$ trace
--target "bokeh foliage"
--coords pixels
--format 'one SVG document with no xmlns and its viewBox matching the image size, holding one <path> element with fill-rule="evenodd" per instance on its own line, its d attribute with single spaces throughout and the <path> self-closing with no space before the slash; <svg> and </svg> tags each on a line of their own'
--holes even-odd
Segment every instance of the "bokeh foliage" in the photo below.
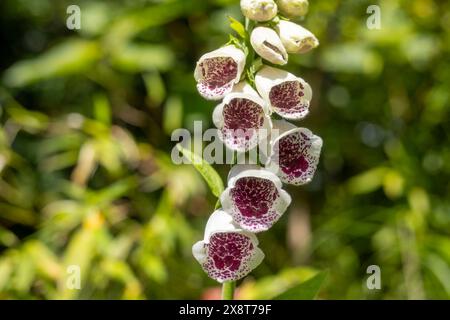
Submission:
<svg viewBox="0 0 450 320">
<path fill-rule="evenodd" d="M 191 255 L 191 245 L 202 236 L 204 224 L 216 201 L 200 175 L 189 165 L 173 165 L 169 154 L 176 143 L 170 140 L 171 131 L 179 127 L 192 128 L 194 120 L 202 120 L 205 128 L 211 125 L 211 113 L 215 103 L 202 100 L 196 91 L 192 72 L 198 56 L 225 43 L 229 32 L 227 14 L 240 19 L 238 0 L 156 0 L 76 1 L 82 12 L 82 30 L 72 32 L 66 28 L 66 7 L 75 1 L 51 0 L 1 0 L 0 7 L 1 60 L 0 120 L 0 298 L 69 299 L 81 298 L 150 299 L 217 297 L 214 282 L 206 277 Z M 319 299 L 450 298 L 450 130 L 449 126 L 450 68 L 450 2 L 423 0 L 382 0 L 378 1 L 344 0 L 338 1 L 311 1 L 310 12 L 302 23 L 317 35 L 322 45 L 308 54 L 291 58 L 288 69 L 310 82 L 314 92 L 311 116 L 299 123 L 319 134 L 325 140 L 321 161 L 315 180 L 305 188 L 289 188 L 294 204 L 272 230 L 260 236 L 261 247 L 266 253 L 265 262 L 240 284 L 239 296 L 245 298 L 273 298 L 292 285 L 316 275 L 317 270 L 328 270 Z M 366 287 L 366 268 L 373 264 L 381 266 L 382 290 L 369 291 Z M 66 285 L 67 265 L 81 266 L 82 290 L 69 290 Z M 373 3 L 381 7 L 382 29 L 368 30 L 366 8 Z M 224 179 L 230 166 L 215 166 Z"/>
</svg>

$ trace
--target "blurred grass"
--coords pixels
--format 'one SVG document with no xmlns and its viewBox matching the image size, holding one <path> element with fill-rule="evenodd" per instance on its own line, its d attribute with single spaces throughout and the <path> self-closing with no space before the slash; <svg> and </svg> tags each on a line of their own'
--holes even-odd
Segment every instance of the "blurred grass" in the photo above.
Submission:
<svg viewBox="0 0 450 320">
<path fill-rule="evenodd" d="M 80 1 L 83 29 L 72 32 L 65 27 L 67 1 L 5 0 L 0 3 L 2 38 L 0 100 L 0 299 L 59 299 L 96 298 L 129 299 L 209 298 L 215 283 L 208 279 L 191 256 L 191 244 L 202 237 L 204 223 L 216 204 L 200 175 L 189 165 L 172 165 L 170 131 L 179 127 L 192 128 L 193 120 L 204 120 L 204 128 L 211 124 L 212 102 L 203 101 L 197 94 L 192 74 L 197 57 L 228 40 L 228 15 L 240 18 L 238 0 L 108 1 Z M 366 29 L 366 9 L 370 1 L 312 1 L 304 24 L 320 38 L 321 46 L 308 54 L 291 58 L 289 69 L 309 81 L 314 91 L 312 113 L 302 124 L 322 136 L 325 145 L 315 180 L 305 188 L 289 188 L 294 204 L 272 230 L 259 238 L 267 259 L 240 285 L 241 298 L 270 298 L 314 276 L 321 269 L 329 272 L 318 298 L 393 299 L 450 299 L 450 167 L 449 129 L 450 66 L 450 3 L 427 0 L 380 0 L 382 29 Z M 372 264 L 381 266 L 382 290 L 372 292 L 365 288 L 367 267 Z M 81 266 L 81 290 L 69 290 L 66 285 L 68 266 L 75 264 Z M 215 166 L 225 178 L 227 166 Z"/>
</svg>

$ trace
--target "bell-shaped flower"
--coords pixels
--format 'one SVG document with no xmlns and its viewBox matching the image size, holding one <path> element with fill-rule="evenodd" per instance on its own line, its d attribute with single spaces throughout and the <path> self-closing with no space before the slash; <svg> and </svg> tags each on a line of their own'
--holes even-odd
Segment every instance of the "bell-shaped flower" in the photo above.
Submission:
<svg viewBox="0 0 450 320">
<path fill-rule="evenodd" d="M 265 66 L 256 74 L 255 79 L 256 88 L 263 99 L 268 103 L 271 110 L 283 117 L 287 119 L 295 119 L 295 120 L 304 118 L 309 112 L 310 101 L 312 97 L 312 90 L 309 84 L 302 79 L 284 70 L 279 69 L 267 66 Z"/>
<path fill-rule="evenodd" d="M 282 43 L 280 38 L 276 32 L 270 28 L 260 26 L 262 27 L 257 27 L 252 31 L 250 39 L 251 44 L 254 49 L 256 53 L 264 59 L 274 64 L 283 65 L 287 63 L 288 59 L 288 55 L 285 48 Z"/>
<path fill-rule="evenodd" d="M 267 21 L 272 19 L 276 16 L 277 12 L 277 7 L 276 3 L 272 0 L 241 0 L 240 3 L 241 10 L 244 16 L 251 20 L 259 21 L 260 22 Z"/>
<path fill-rule="evenodd" d="M 285 212 L 291 201 L 291 198 L 287 192 L 282 189 L 282 184 L 280 180 L 275 174 L 256 165 L 235 165 L 230 171 L 228 179 L 228 187 L 222 194 L 220 199 L 223 209 L 230 214 L 235 222 L 243 229 L 252 232 L 259 232 L 268 230 L 281 216 Z"/>
<path fill-rule="evenodd" d="M 307 14 L 309 5 L 308 0 L 277 0 L 278 6 L 282 14 L 287 17 L 299 17 L 304 16 Z"/>
<path fill-rule="evenodd" d="M 268 108 L 265 102 L 249 84 L 242 82 L 235 86 L 232 92 L 225 97 L 221 104 L 217 105 L 213 112 L 213 121 L 215 125 L 219 130 L 218 135 L 219 137 L 229 149 L 241 152 L 247 151 L 257 146 L 259 141 L 266 138 L 270 134 L 271 126 L 271 120 L 268 114 Z"/>
<path fill-rule="evenodd" d="M 204 239 L 194 244 L 192 251 L 194 256 L 208 275 L 219 282 L 232 281 L 238 280 L 244 277 L 260 264 L 264 258 L 264 254 L 258 247 L 258 241 L 255 235 L 239 228 L 234 224 L 231 216 L 223 210 L 216 210 L 210 217 L 206 225 Z"/>
<path fill-rule="evenodd" d="M 276 27 L 277 30 L 282 43 L 288 53 L 305 53 L 318 46 L 319 42 L 317 38 L 310 31 L 299 25 L 290 21 L 280 20 Z"/>
<path fill-rule="evenodd" d="M 301 185 L 311 182 L 317 167 L 323 142 L 321 138 L 315 135 L 309 129 L 297 127 L 287 121 L 281 120 L 273 120 L 273 133 L 278 132 L 278 135 L 272 134 L 270 141 L 270 154 L 266 163 L 266 168 L 279 176 L 282 182 L 297 185 Z"/>
<path fill-rule="evenodd" d="M 197 88 L 201 96 L 209 100 L 221 100 L 226 94 L 230 92 L 235 84 L 239 82 L 242 73 L 245 66 L 245 60 L 246 58 L 244 52 L 232 45 L 228 45 L 203 55 L 197 62 L 194 74 L 195 79 L 197 82 Z"/>
</svg>

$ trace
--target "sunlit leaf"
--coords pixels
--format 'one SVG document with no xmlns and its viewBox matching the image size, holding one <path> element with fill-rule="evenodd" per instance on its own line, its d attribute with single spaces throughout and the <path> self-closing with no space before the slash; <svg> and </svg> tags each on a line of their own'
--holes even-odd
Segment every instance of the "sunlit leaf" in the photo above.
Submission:
<svg viewBox="0 0 450 320">
<path fill-rule="evenodd" d="M 18 62 L 5 71 L 4 80 L 7 85 L 14 87 L 20 87 L 44 79 L 78 73 L 86 70 L 96 61 L 101 57 L 101 51 L 97 43 L 92 41 L 77 39 L 72 39 L 59 44 L 43 54 L 32 59 Z"/>
<path fill-rule="evenodd" d="M 350 192 L 354 194 L 363 194 L 372 192 L 380 188 L 383 184 L 384 178 L 387 172 L 388 172 L 387 168 L 381 167 L 377 167 L 379 168 L 374 168 L 360 174 L 349 179 L 347 185 Z"/>
<path fill-rule="evenodd" d="M 235 31 L 236 31 L 239 36 L 244 39 L 246 38 L 246 34 L 245 27 L 239 21 L 234 18 L 230 16 L 228 16 L 228 18 L 230 22 L 230 27 Z"/>
<path fill-rule="evenodd" d="M 181 99 L 178 97 L 171 96 L 173 97 L 169 97 L 164 107 L 163 124 L 164 129 L 167 134 L 171 134 L 174 129 L 180 128 L 182 124 L 183 106 Z"/>
<path fill-rule="evenodd" d="M 295 286 L 290 288 L 283 293 L 273 298 L 275 300 L 311 300 L 315 299 L 320 290 L 321 287 L 327 276 L 327 272 L 321 272 L 316 275 L 310 279 Z"/>
<path fill-rule="evenodd" d="M 184 148 L 179 144 L 177 144 L 177 147 L 183 154 L 191 163 L 203 177 L 206 181 L 209 187 L 213 194 L 217 197 L 223 192 L 224 188 L 222 179 L 212 166 L 199 156 L 188 150 Z"/>
<path fill-rule="evenodd" d="M 129 44 L 113 54 L 112 59 L 112 63 L 120 69 L 131 72 L 136 72 L 158 70 L 167 70 L 174 64 L 174 54 L 168 47 L 159 45 L 137 44 Z"/>
</svg>

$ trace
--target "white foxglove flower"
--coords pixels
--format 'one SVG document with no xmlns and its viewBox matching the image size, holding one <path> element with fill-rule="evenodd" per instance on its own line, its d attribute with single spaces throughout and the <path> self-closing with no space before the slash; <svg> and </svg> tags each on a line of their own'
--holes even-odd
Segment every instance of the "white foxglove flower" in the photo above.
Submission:
<svg viewBox="0 0 450 320">
<path fill-rule="evenodd" d="M 307 14 L 309 5 L 308 0 L 278 0 L 278 6 L 282 14 L 288 17 L 297 17 L 304 16 Z"/>
<path fill-rule="evenodd" d="M 258 247 L 258 241 L 255 235 L 239 228 L 234 224 L 231 216 L 223 210 L 216 210 L 210 217 L 207 223 L 205 231 L 204 239 L 194 244 L 192 248 L 193 255 L 200 264 L 209 277 L 216 280 L 221 283 L 227 281 L 233 281 L 238 280 L 244 277 L 260 264 L 264 258 L 264 254 Z"/>
<path fill-rule="evenodd" d="M 201 96 L 209 100 L 221 100 L 225 95 L 231 91 L 234 85 L 239 82 L 242 72 L 245 66 L 245 60 L 246 58 L 244 52 L 232 45 L 228 45 L 203 55 L 197 62 L 194 74 L 195 79 L 197 82 L 197 88 Z"/>
<path fill-rule="evenodd" d="M 290 21 L 280 20 L 276 27 L 280 37 L 281 41 L 285 48 L 288 53 L 305 53 L 318 46 L 319 42 L 317 38 L 310 31 L 299 25 Z"/>
<path fill-rule="evenodd" d="M 288 55 L 277 33 L 273 30 L 267 27 L 256 27 L 251 34 L 250 41 L 256 53 L 266 60 L 274 64 L 283 65 L 287 63 L 288 59 Z"/>
<path fill-rule="evenodd" d="M 273 0 L 241 0 L 240 3 L 242 14 L 249 19 L 262 22 L 263 21 L 267 21 L 272 19 L 276 16 L 277 12 L 277 6 Z"/>
<path fill-rule="evenodd" d="M 265 66 L 255 75 L 255 83 L 258 91 L 262 98 L 268 103 L 271 110 L 283 117 L 289 119 L 302 119 L 308 114 L 309 110 L 310 101 L 312 97 L 312 90 L 309 84 L 303 80 L 303 79 L 283 70 L 267 66 Z"/>
<path fill-rule="evenodd" d="M 279 130 L 279 135 L 271 137 L 270 148 L 270 155 L 266 163 L 266 168 L 279 176 L 282 182 L 297 185 L 303 185 L 311 181 L 317 168 L 318 163 L 323 142 L 321 138 L 315 135 L 309 130 L 305 128 L 300 128 L 283 120 L 273 120 L 273 128 Z"/>
<path fill-rule="evenodd" d="M 271 120 L 268 114 L 268 108 L 265 102 L 249 84 L 242 82 L 235 86 L 232 92 L 225 97 L 221 104 L 217 105 L 213 112 L 213 121 L 215 125 L 219 130 L 218 135 L 219 137 L 229 149 L 241 152 L 247 151 L 257 146 L 259 141 L 267 137 L 271 129 Z"/>
<path fill-rule="evenodd" d="M 222 194 L 220 198 L 223 209 L 231 215 L 236 223 L 243 229 L 252 232 L 259 232 L 268 230 L 281 216 L 285 212 L 291 201 L 291 198 L 287 192 L 282 189 L 282 184 L 280 180 L 275 174 L 256 165 L 236 165 L 231 169 L 228 179 L 228 187 Z"/>
</svg>

